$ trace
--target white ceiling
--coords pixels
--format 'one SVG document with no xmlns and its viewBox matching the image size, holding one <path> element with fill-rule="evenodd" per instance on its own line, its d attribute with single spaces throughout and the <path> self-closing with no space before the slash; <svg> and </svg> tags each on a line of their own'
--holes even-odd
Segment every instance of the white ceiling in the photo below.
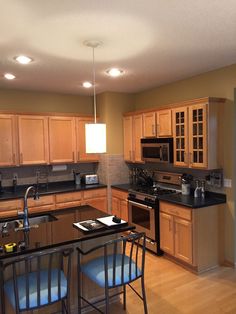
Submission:
<svg viewBox="0 0 236 314">
<path fill-rule="evenodd" d="M 101 40 L 104 44 L 95 50 L 96 70 L 96 89 L 98 93 L 106 91 L 129 92 L 137 92 L 189 77 L 195 75 L 232 64 L 236 63 L 236 0 L 230 0 L 225 1 L 219 0 L 108 0 L 25 0 L 0 0 L 0 88 L 5 88 L 68 93 L 89 95 L 93 92 L 80 87 L 83 80 L 92 80 L 92 49 L 82 45 L 85 40 Z M 125 75 L 119 78 L 109 78 L 104 71 L 113 66 L 119 67 L 125 71 Z M 13 57 L 23 54 L 33 57 L 34 62 L 27 66 L 16 64 Z M 2 77 L 5 72 L 10 72 L 15 74 L 17 78 L 9 82 Z"/>
</svg>

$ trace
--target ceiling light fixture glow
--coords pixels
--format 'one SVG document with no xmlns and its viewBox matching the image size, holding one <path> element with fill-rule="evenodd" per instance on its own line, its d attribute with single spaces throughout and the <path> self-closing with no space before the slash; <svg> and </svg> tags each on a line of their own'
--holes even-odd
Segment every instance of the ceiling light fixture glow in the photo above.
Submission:
<svg viewBox="0 0 236 314">
<path fill-rule="evenodd" d="M 106 72 L 108 75 L 113 77 L 117 77 L 123 74 L 124 72 L 123 70 L 116 68 L 112 68 L 106 71 Z"/>
<path fill-rule="evenodd" d="M 92 83 L 87 81 L 86 82 L 82 82 L 84 83 L 82 84 L 84 88 L 91 88 L 92 87 Z"/>
<path fill-rule="evenodd" d="M 14 75 L 10 73 L 6 73 L 5 75 L 4 73 L 4 77 L 8 80 L 12 80 L 16 78 L 15 75 Z"/>
<path fill-rule="evenodd" d="M 92 48 L 93 64 L 93 91 L 94 113 L 94 123 L 86 124 L 85 127 L 85 133 L 86 149 L 86 153 L 105 153 L 106 151 L 106 124 L 102 123 L 97 123 L 96 112 L 96 95 L 95 84 L 96 80 L 95 79 L 95 56 L 94 52 L 95 48 L 96 48 L 102 44 L 102 42 L 95 40 L 91 41 L 85 41 L 84 44 L 88 47 Z"/>
<path fill-rule="evenodd" d="M 18 63 L 23 64 L 28 64 L 33 61 L 33 59 L 27 56 L 21 55 L 19 57 L 18 55 L 15 59 Z"/>
</svg>

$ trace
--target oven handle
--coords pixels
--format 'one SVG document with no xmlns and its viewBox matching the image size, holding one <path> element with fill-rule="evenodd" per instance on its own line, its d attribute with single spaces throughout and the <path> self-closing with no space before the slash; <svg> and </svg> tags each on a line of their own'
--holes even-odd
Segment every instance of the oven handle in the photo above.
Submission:
<svg viewBox="0 0 236 314">
<path fill-rule="evenodd" d="M 132 205 L 136 205 L 143 208 L 148 209 L 153 209 L 153 207 L 152 207 L 138 203 L 139 202 L 130 201 L 129 199 L 129 203 L 134 204 Z"/>
</svg>

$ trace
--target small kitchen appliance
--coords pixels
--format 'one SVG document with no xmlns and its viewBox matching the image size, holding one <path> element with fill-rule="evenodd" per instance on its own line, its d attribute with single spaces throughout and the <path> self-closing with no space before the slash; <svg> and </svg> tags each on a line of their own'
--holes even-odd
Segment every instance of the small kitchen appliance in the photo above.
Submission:
<svg viewBox="0 0 236 314">
<path fill-rule="evenodd" d="M 173 138 L 143 138 L 145 139 L 141 139 L 141 148 L 142 160 L 145 161 L 150 162 L 171 163 L 173 162 Z"/>
<path fill-rule="evenodd" d="M 97 184 L 99 183 L 98 176 L 97 174 L 85 174 L 84 176 L 83 174 L 82 181 L 83 183 L 87 185 L 92 184 Z"/>
</svg>

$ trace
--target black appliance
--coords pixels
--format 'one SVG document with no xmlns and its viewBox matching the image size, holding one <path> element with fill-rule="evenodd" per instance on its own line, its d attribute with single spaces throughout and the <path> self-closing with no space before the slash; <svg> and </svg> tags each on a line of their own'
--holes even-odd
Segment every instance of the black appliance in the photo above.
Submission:
<svg viewBox="0 0 236 314">
<path fill-rule="evenodd" d="M 155 183 L 154 186 L 137 186 L 134 188 L 129 190 L 128 198 L 129 210 L 129 222 L 136 227 L 135 231 L 140 232 L 145 232 L 147 239 L 146 244 L 147 248 L 158 255 L 162 255 L 162 251 L 160 248 L 160 239 L 159 216 L 159 201 L 158 196 L 163 195 L 176 193 L 180 193 L 180 185 L 169 185 L 167 186 L 159 183 Z M 179 182 L 179 174 L 170 174 L 162 173 L 158 172 L 158 178 L 162 178 L 162 182 L 168 181 L 169 183 L 174 182 L 174 183 Z"/>
<path fill-rule="evenodd" d="M 141 139 L 141 152 L 142 156 L 141 156 L 143 161 L 154 162 L 169 163 L 173 163 L 173 138 L 144 138 L 146 139 Z"/>
</svg>

